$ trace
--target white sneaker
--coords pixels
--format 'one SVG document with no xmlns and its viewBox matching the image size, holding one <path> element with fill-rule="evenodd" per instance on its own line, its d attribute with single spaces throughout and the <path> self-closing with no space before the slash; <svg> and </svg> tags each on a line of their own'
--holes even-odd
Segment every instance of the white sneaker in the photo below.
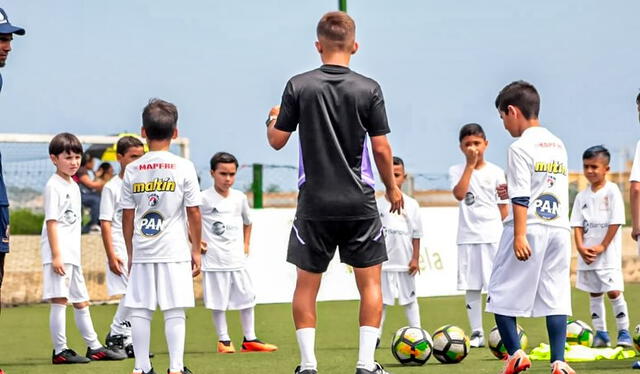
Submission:
<svg viewBox="0 0 640 374">
<path fill-rule="evenodd" d="M 480 331 L 475 331 L 471 333 L 470 342 L 470 347 L 475 348 L 480 348 L 485 346 L 484 337 L 482 332 Z"/>
</svg>

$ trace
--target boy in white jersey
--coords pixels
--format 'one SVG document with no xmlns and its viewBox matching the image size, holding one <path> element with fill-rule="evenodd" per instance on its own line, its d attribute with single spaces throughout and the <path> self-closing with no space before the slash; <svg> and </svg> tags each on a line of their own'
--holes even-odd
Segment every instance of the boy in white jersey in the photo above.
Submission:
<svg viewBox="0 0 640 374">
<path fill-rule="evenodd" d="M 516 324 L 516 317 L 546 317 L 551 353 L 551 374 L 571 374 L 576 373 L 564 361 L 567 315 L 571 315 L 570 278 L 571 241 L 568 214 L 568 191 L 567 152 L 562 141 L 545 128 L 541 127 L 538 118 L 540 99 L 535 86 L 523 81 L 517 81 L 508 85 L 499 93 L 495 103 L 505 127 L 512 137 L 519 138 L 509 147 L 507 177 L 508 196 L 513 208 L 506 219 L 488 288 L 487 311 L 493 313 L 503 342 L 509 354 L 502 373 L 512 374 L 527 370 L 532 364 L 525 352 L 521 349 Z"/>
<path fill-rule="evenodd" d="M 621 269 L 621 254 L 622 242 L 620 226 L 625 223 L 624 201 L 617 185 L 606 180 L 606 175 L 609 170 L 610 152 L 602 146 L 595 146 L 586 150 L 583 155 L 583 165 L 584 175 L 591 184 L 575 197 L 571 218 L 571 225 L 574 229 L 574 235 L 579 255 L 576 288 L 590 293 L 590 306 L 593 324 L 596 330 L 593 347 L 610 347 L 610 339 L 606 328 L 605 309 L 603 294 L 606 292 L 612 304 L 618 331 L 617 346 L 632 347 L 633 343 L 628 331 L 629 323 L 627 304 L 623 295 L 624 281 Z"/>
<path fill-rule="evenodd" d="M 488 144 L 483 128 L 474 122 L 463 126 L 459 134 L 460 149 L 465 156 L 467 162 L 452 166 L 448 171 L 454 197 L 460 202 L 457 239 L 458 253 L 458 289 L 465 291 L 466 308 L 471 328 L 470 345 L 475 348 L 484 346 L 484 336 L 482 320 L 482 290 L 487 288 L 502 229 L 502 221 L 508 214 L 507 200 L 499 200 L 496 190 L 498 186 L 506 183 L 504 171 L 495 164 L 485 161 L 484 154 Z"/>
<path fill-rule="evenodd" d="M 135 373 L 154 373 L 149 358 L 150 331 L 153 312 L 158 305 L 163 312 L 165 323 L 165 333 L 169 355 L 169 374 L 187 374 L 191 373 L 183 364 L 185 333 L 185 308 L 194 306 L 193 277 L 200 273 L 201 216 L 199 208 L 201 197 L 197 176 L 193 163 L 169 152 L 171 140 L 177 137 L 177 109 L 173 104 L 157 99 L 152 99 L 142 112 L 142 136 L 148 140 L 149 152 L 126 167 L 123 183 L 121 205 L 123 210 L 122 227 L 130 265 L 129 282 L 125 298 L 125 306 L 131 309 L 132 336 L 135 355 Z"/>
<path fill-rule="evenodd" d="M 118 140 L 116 147 L 117 158 L 120 165 L 120 172 L 105 184 L 101 194 L 99 219 L 101 227 L 101 233 L 107 258 L 106 283 L 109 296 L 125 295 L 128 282 L 128 258 L 122 230 L 122 211 L 120 204 L 122 185 L 122 180 L 127 165 L 133 161 L 141 157 L 144 153 L 143 143 L 137 138 L 132 136 L 125 136 Z M 133 347 L 131 341 L 131 325 L 129 319 L 129 309 L 120 301 L 105 341 L 106 346 L 114 350 L 125 352 L 129 357 L 133 357 Z"/>
<path fill-rule="evenodd" d="M 45 216 L 41 241 L 41 253 L 43 265 L 43 298 L 51 303 L 49 320 L 51 336 L 54 347 L 52 357 L 52 364 L 88 363 L 92 360 L 121 360 L 126 358 L 126 354 L 110 350 L 101 345 L 95 332 L 89 310 L 89 298 L 81 267 L 81 202 L 79 186 L 71 179 L 79 167 L 82 154 L 82 146 L 76 136 L 68 133 L 62 133 L 55 136 L 49 144 L 50 158 L 56 168 L 56 172 L 47 182 L 44 192 L 44 208 Z M 80 333 L 88 347 L 86 357 L 80 356 L 67 347 L 66 332 L 66 306 L 68 302 L 73 303 L 76 324 Z"/>
<path fill-rule="evenodd" d="M 378 333 L 378 346 L 383 328 L 387 306 L 394 306 L 396 297 L 400 305 L 404 306 L 409 326 L 414 327 L 421 327 L 419 306 L 416 295 L 416 288 L 415 275 L 419 272 L 420 240 L 422 233 L 422 223 L 419 202 L 403 193 L 404 203 L 404 210 L 399 214 L 390 212 L 391 205 L 384 196 L 377 199 L 377 204 L 384 230 L 388 260 L 382 264 L 381 283 L 383 302 L 383 308 L 380 326 Z M 393 174 L 397 187 L 401 188 L 406 178 L 406 174 L 403 160 L 398 157 L 393 157 Z"/>
<path fill-rule="evenodd" d="M 200 207 L 203 224 L 203 237 L 207 250 L 202 259 L 203 283 L 203 294 L 205 307 L 211 310 L 219 341 L 217 347 L 219 353 L 234 353 L 235 349 L 228 334 L 225 310 L 239 310 L 244 334 L 242 352 L 270 352 L 278 349 L 275 345 L 263 343 L 256 337 L 254 320 L 255 294 L 250 276 L 245 267 L 246 258 L 249 254 L 251 223 L 248 201 L 246 195 L 240 191 L 232 188 L 238 167 L 237 159 L 229 153 L 219 152 L 210 159 L 211 175 L 215 184 L 209 189 L 202 192 L 203 203 Z"/>
</svg>

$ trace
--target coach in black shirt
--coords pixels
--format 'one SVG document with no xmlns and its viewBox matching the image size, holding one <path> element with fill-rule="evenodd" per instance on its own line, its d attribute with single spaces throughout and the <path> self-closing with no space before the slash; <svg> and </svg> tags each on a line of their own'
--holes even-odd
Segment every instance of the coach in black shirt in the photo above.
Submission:
<svg viewBox="0 0 640 374">
<path fill-rule="evenodd" d="M 338 247 L 341 261 L 353 267 L 361 297 L 360 312 L 360 350 L 355 374 L 387 373 L 373 360 L 382 308 L 380 281 L 381 263 L 387 260 L 383 234 L 375 200 L 374 177 L 367 144 L 370 137 L 375 161 L 386 188 L 386 194 L 394 212 L 399 212 L 403 205 L 402 194 L 393 179 L 391 148 L 385 136 L 389 131 L 382 92 L 378 83 L 349 69 L 350 56 L 359 49 L 355 39 L 355 23 L 345 12 L 332 12 L 323 16 L 318 25 L 316 47 L 324 64 L 319 68 L 296 76 L 290 79 L 285 88 L 280 107 L 272 108 L 267 123 L 269 144 L 278 150 L 286 144 L 292 132 L 298 129 L 300 142 L 298 206 L 290 237 L 287 260 L 298 267 L 297 282 L 292 304 L 297 337 L 301 353 L 301 364 L 295 373 L 306 374 L 317 374 L 317 364 L 314 351 L 316 318 L 315 303 L 322 276 Z"/>
</svg>

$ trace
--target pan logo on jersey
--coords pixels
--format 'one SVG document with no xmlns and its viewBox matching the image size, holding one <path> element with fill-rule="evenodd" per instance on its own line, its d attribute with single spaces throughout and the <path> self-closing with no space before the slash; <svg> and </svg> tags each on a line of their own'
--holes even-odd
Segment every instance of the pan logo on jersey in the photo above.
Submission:
<svg viewBox="0 0 640 374">
<path fill-rule="evenodd" d="M 154 180 L 147 182 L 133 183 L 133 194 L 139 193 L 160 192 L 174 192 L 176 187 L 176 183 L 169 178 L 155 178 Z"/>
<path fill-rule="evenodd" d="M 148 203 L 150 207 L 155 207 L 159 202 L 160 198 L 158 194 L 154 193 L 153 193 L 148 196 Z"/>
<path fill-rule="evenodd" d="M 157 235 L 162 231 L 164 222 L 164 218 L 159 212 L 155 211 L 148 211 L 142 216 L 141 221 L 141 231 L 144 236 L 149 237 L 153 237 Z"/>
<path fill-rule="evenodd" d="M 213 223 L 212 228 L 214 234 L 218 236 L 219 236 L 223 235 L 226 231 L 226 227 L 224 223 L 219 221 L 217 221 Z"/>
<path fill-rule="evenodd" d="M 470 191 L 465 194 L 464 201 L 467 206 L 473 205 L 476 202 L 475 195 L 471 192 Z"/>
<path fill-rule="evenodd" d="M 536 211 L 536 215 L 541 218 L 549 221 L 558 218 L 559 213 L 559 204 L 558 199 L 554 196 L 550 194 L 542 194 L 532 203 Z"/>
<path fill-rule="evenodd" d="M 534 172 L 543 172 L 553 174 L 567 175 L 567 167 L 564 163 L 555 161 L 549 162 L 535 162 L 534 167 Z"/>
<path fill-rule="evenodd" d="M 63 219 L 62 217 L 63 222 L 64 222 L 69 225 L 73 224 L 78 220 L 78 216 L 77 215 L 73 210 L 69 209 L 63 213 Z"/>
</svg>

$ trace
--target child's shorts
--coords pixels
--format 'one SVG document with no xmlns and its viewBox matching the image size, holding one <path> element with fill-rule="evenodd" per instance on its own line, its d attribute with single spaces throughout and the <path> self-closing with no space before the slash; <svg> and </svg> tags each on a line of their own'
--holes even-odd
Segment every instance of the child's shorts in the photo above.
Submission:
<svg viewBox="0 0 640 374">
<path fill-rule="evenodd" d="M 498 247 L 498 243 L 481 243 L 477 244 L 458 244 L 458 278 L 457 288 L 460 290 L 486 290 L 488 286 L 493 266 L 494 259 L 496 255 Z"/>
<path fill-rule="evenodd" d="M 576 288 L 591 293 L 602 293 L 612 291 L 624 291 L 624 282 L 622 272 L 620 269 L 599 269 L 597 270 L 581 270 L 577 271 Z"/>
<path fill-rule="evenodd" d="M 60 275 L 54 272 L 51 263 L 43 265 L 43 299 L 48 300 L 54 298 L 65 298 L 72 303 L 79 303 L 88 301 L 89 297 L 81 266 L 69 264 L 64 264 L 65 275 Z"/>
<path fill-rule="evenodd" d="M 384 305 L 394 306 L 397 297 L 399 305 L 407 305 L 417 300 L 416 293 L 416 287 L 415 276 L 411 275 L 406 271 L 382 271 L 381 276 L 381 285 Z"/>
<path fill-rule="evenodd" d="M 124 300 L 125 306 L 130 308 L 155 310 L 158 305 L 162 311 L 171 309 L 192 307 L 195 305 L 192 275 L 191 261 L 184 262 L 154 263 L 133 263 L 131 271 L 127 291 Z"/>
<path fill-rule="evenodd" d="M 255 306 L 256 297 L 250 276 L 246 269 L 230 271 L 203 271 L 203 294 L 204 304 L 206 308 L 214 310 L 240 310 L 250 308 Z"/>
<path fill-rule="evenodd" d="M 516 317 L 538 317 L 552 315 L 571 315 L 570 270 L 571 246 L 570 230 L 563 228 L 539 224 L 527 225 L 527 237 L 532 253 L 531 257 L 526 261 L 521 261 L 516 258 L 513 250 L 514 234 L 514 229 L 512 225 L 505 226 L 500 242 L 488 288 L 487 312 Z"/>
</svg>

